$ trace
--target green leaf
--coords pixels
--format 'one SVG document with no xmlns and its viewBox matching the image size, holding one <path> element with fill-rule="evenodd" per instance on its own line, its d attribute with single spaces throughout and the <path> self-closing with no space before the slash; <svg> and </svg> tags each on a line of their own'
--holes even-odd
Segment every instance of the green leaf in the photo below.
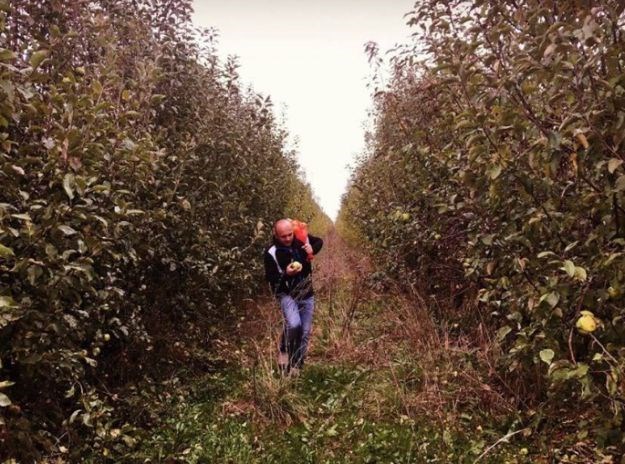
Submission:
<svg viewBox="0 0 625 464">
<path fill-rule="evenodd" d="M 8 296 L 0 296 L 0 308 L 17 308 L 18 306 L 12 297 Z"/>
<path fill-rule="evenodd" d="M 608 165 L 608 169 L 609 173 L 614 173 L 614 172 L 617 168 L 623 164 L 623 160 L 617 158 L 613 158 L 609 160 Z"/>
<path fill-rule="evenodd" d="M 42 49 L 37 51 L 32 54 L 29 60 L 29 63 L 33 69 L 36 69 L 48 55 L 50 51 Z"/>
<path fill-rule="evenodd" d="M 496 336 L 496 340 L 500 342 L 504 340 L 507 335 L 513 330 L 510 326 L 502 326 L 497 332 Z"/>
<path fill-rule="evenodd" d="M 615 395 L 618 391 L 618 377 L 617 373 L 613 370 L 611 370 L 606 377 L 606 388 L 611 395 Z"/>
<path fill-rule="evenodd" d="M 0 48 L 0 61 L 10 61 L 16 58 L 16 54 L 10 50 L 6 49 Z"/>
<path fill-rule="evenodd" d="M 127 446 L 131 448 L 135 446 L 136 442 L 136 439 L 128 435 L 124 435 L 123 434 L 122 439 L 126 445 Z"/>
<path fill-rule="evenodd" d="M 589 368 L 588 364 L 583 363 L 579 363 L 577 367 L 577 368 L 570 370 L 567 374 L 567 378 L 582 378 L 588 374 Z"/>
<path fill-rule="evenodd" d="M 0 407 L 6 407 L 12 404 L 10 399 L 9 398 L 9 397 L 2 393 L 0 393 Z"/>
<path fill-rule="evenodd" d="M 57 257 L 58 255 L 58 250 L 51 244 L 46 244 L 45 249 L 46 255 L 51 259 L 53 259 Z"/>
<path fill-rule="evenodd" d="M 548 365 L 550 365 L 553 359 L 555 354 L 553 350 L 549 349 L 544 349 L 539 352 L 540 359 Z"/>
<path fill-rule="evenodd" d="M 587 280 L 587 272 L 583 267 L 575 266 L 574 276 L 576 280 L 585 281 Z"/>
<path fill-rule="evenodd" d="M 33 221 L 28 213 L 21 214 L 21 213 L 19 214 L 12 214 L 11 217 L 22 220 L 27 221 Z"/>
<path fill-rule="evenodd" d="M 65 398 L 69 398 L 73 396 L 74 396 L 75 392 L 75 387 L 73 384 L 70 389 L 66 391 L 64 396 Z"/>
<path fill-rule="evenodd" d="M 494 165 L 488 172 L 488 174 L 491 180 L 495 180 L 501 174 L 502 170 L 502 166 L 500 165 Z"/>
<path fill-rule="evenodd" d="M 553 256 L 557 256 L 554 252 L 550 251 L 544 251 L 537 254 L 537 258 L 541 258 Z"/>
<path fill-rule="evenodd" d="M 70 415 L 69 422 L 71 424 L 75 422 L 82 410 L 81 409 L 77 409 Z"/>
<path fill-rule="evenodd" d="M 69 236 L 77 233 L 77 231 L 71 227 L 66 225 L 59 225 L 58 228 L 64 235 Z"/>
<path fill-rule="evenodd" d="M 570 277 L 574 277 L 575 275 L 575 265 L 572 261 L 568 260 L 565 260 L 564 263 L 563 267 L 561 269 L 565 271 Z"/>
<path fill-rule="evenodd" d="M 68 173 L 64 176 L 63 183 L 63 187 L 67 195 L 70 200 L 73 200 L 74 196 L 74 192 L 73 187 L 75 184 L 74 178 L 73 174 L 69 173 Z"/>
<path fill-rule="evenodd" d="M 82 420 L 83 424 L 89 427 L 93 427 L 93 424 L 91 416 L 89 413 L 84 413 L 82 416 Z"/>
<path fill-rule="evenodd" d="M 334 424 L 334 425 L 327 430 L 326 429 L 325 435 L 329 437 L 334 437 L 338 435 L 338 431 L 336 429 L 338 424 Z"/>
<path fill-rule="evenodd" d="M 138 145 L 132 140 L 129 138 L 127 138 L 123 140 L 121 144 L 123 148 L 131 151 L 136 149 Z"/>
<path fill-rule="evenodd" d="M 5 258 L 5 259 L 15 255 L 12 249 L 1 244 L 0 245 L 0 258 Z"/>
<path fill-rule="evenodd" d="M 550 292 L 550 293 L 542 295 L 539 301 L 541 304 L 544 300 L 548 303 L 551 308 L 555 307 L 558 304 L 559 300 L 559 295 L 555 292 Z"/>
</svg>

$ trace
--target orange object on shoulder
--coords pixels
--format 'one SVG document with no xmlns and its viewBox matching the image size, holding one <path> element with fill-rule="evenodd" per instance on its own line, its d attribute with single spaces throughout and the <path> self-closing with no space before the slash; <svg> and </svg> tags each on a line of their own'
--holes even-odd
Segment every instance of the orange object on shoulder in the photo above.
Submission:
<svg viewBox="0 0 625 464">
<path fill-rule="evenodd" d="M 309 243 L 308 235 L 308 231 L 307 224 L 304 222 L 296 220 L 291 220 L 293 227 L 294 236 L 300 241 L 305 244 Z M 312 253 L 309 253 L 307 257 L 308 261 L 312 261 L 314 257 Z"/>
</svg>

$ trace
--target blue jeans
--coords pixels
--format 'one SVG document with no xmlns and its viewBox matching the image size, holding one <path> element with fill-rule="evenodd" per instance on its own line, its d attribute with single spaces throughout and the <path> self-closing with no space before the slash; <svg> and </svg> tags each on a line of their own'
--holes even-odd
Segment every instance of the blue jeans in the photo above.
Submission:
<svg viewBox="0 0 625 464">
<path fill-rule="evenodd" d="M 294 367 L 301 368 L 306 354 L 312 328 L 312 324 L 314 309 L 314 297 L 310 297 L 306 299 L 297 300 L 290 296 L 282 294 L 278 296 L 284 320 L 284 328 L 281 339 L 280 346 L 280 352 L 289 354 L 289 366 Z"/>
</svg>

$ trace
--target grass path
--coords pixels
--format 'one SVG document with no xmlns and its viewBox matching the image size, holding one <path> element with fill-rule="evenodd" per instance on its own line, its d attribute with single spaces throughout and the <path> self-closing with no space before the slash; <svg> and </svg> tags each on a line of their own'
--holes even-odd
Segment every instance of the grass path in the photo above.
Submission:
<svg viewBox="0 0 625 464">
<path fill-rule="evenodd" d="M 315 279 L 317 305 L 309 358 L 299 378 L 280 377 L 276 371 L 276 347 L 281 325 L 280 315 L 274 301 L 250 302 L 246 316 L 217 345 L 223 368 L 186 384 L 184 379 L 176 378 L 166 387 L 177 392 L 169 397 L 165 415 L 155 429 L 147 432 L 130 459 L 134 462 L 273 463 L 361 463 L 549 462 L 528 458 L 522 433 L 516 433 L 512 445 L 498 440 L 516 427 L 507 413 L 489 405 L 498 404 L 497 393 L 486 390 L 477 375 L 471 375 L 472 352 L 437 338 L 423 309 L 406 301 L 395 292 L 376 292 L 364 284 L 369 274 L 368 264 L 346 248 L 338 237 L 330 235 L 316 262 Z"/>
</svg>

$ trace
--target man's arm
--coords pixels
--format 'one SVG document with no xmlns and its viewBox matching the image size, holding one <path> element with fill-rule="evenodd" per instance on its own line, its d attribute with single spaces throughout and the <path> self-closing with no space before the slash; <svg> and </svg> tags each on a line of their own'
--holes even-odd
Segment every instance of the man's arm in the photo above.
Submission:
<svg viewBox="0 0 625 464">
<path fill-rule="evenodd" d="M 309 234 L 308 236 L 309 242 L 312 248 L 313 254 L 317 254 L 322 248 L 323 244 L 323 240 L 321 238 L 313 236 Z"/>
</svg>

